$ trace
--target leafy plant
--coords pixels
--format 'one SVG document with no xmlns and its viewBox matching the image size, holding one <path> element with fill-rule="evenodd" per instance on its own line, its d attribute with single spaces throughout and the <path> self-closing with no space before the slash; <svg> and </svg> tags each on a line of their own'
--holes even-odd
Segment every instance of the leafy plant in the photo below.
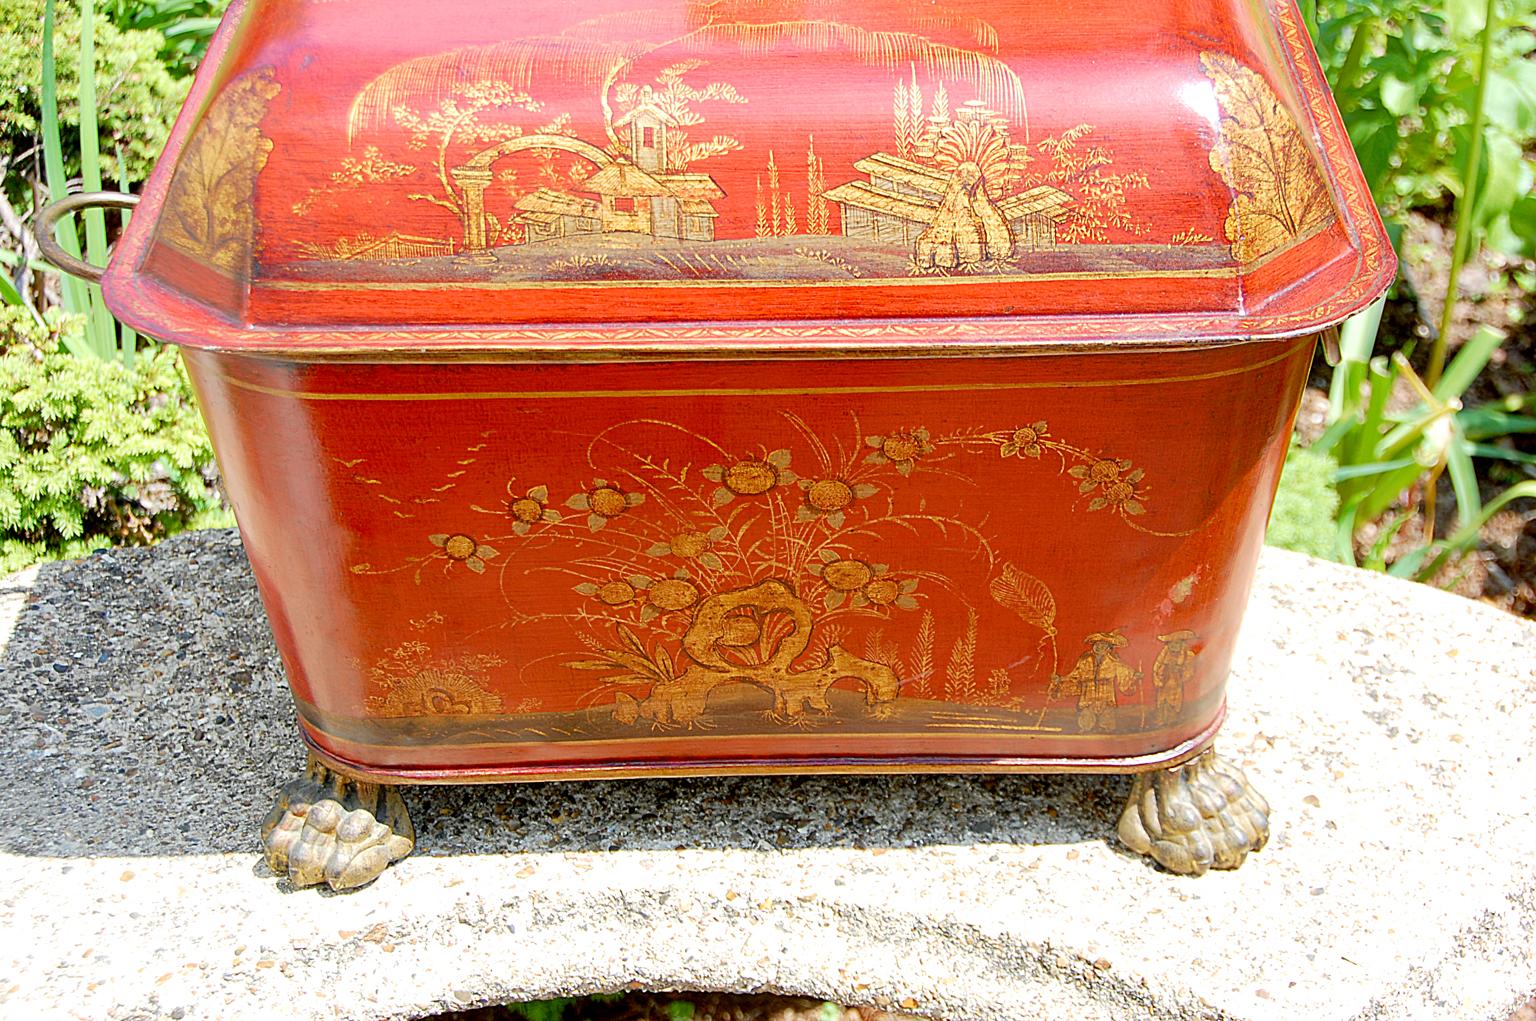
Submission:
<svg viewBox="0 0 1536 1021">
<path fill-rule="evenodd" d="M 101 357 L 131 359 L 139 340 L 129 331 L 119 329 L 101 303 L 98 289 L 74 279 L 60 280 L 58 300 L 35 271 L 43 269 L 30 228 L 38 204 L 67 193 L 73 181 L 91 191 L 112 177 L 123 191 L 146 174 L 164 145 L 172 117 L 186 94 L 187 82 L 176 80 L 159 61 L 165 38 L 155 31 L 124 30 L 95 16 L 94 2 L 56 9 L 53 0 L 12 0 L 0 6 L 0 233 L 10 239 L 1 254 L 7 273 L 0 295 L 5 304 L 25 304 L 37 311 L 60 299 L 66 309 L 86 316 L 87 330 L 70 336 L 71 351 Z M 104 214 L 96 210 L 85 216 L 86 251 L 97 264 L 105 260 L 109 233 Z M 67 251 L 78 255 L 81 248 L 74 223 L 65 223 L 58 234 Z"/>
<path fill-rule="evenodd" d="M 79 554 L 98 545 L 147 543 L 188 528 L 231 524 L 208 480 L 213 474 L 213 453 L 175 350 L 154 347 L 132 365 L 71 355 L 63 349 L 66 337 L 83 329 L 80 317 L 49 311 L 40 323 L 20 306 L 0 307 L 0 480 L 0 571 L 9 571 L 42 558 Z"/>
<path fill-rule="evenodd" d="M 1536 464 L 1536 456 L 1486 443 L 1494 436 L 1536 431 L 1536 416 L 1519 414 L 1508 408 L 1484 405 L 1464 410 L 1461 399 L 1505 338 L 1501 332 L 1483 326 L 1458 352 L 1440 379 L 1432 386 L 1418 376 L 1402 353 L 1371 357 L 1381 303 L 1372 312 L 1347 324 L 1341 343 L 1342 360 L 1335 370 L 1327 429 L 1310 451 L 1333 458 L 1338 466 L 1334 475 L 1339 501 L 1336 546 L 1337 559 L 1353 563 L 1356 527 L 1379 518 L 1406 492 L 1422 483 L 1428 546 L 1435 546 L 1436 557 L 1426 561 L 1422 551 L 1393 569 L 1422 579 L 1432 576 L 1446 561 L 1438 552 L 1466 551 L 1476 542 L 1477 530 L 1498 508 L 1528 492 L 1524 482 L 1511 488 L 1484 507 L 1473 457 L 1494 457 Z M 1433 543 L 1436 485 L 1442 474 L 1448 475 L 1457 506 L 1459 530 L 1450 540 Z M 1394 408 L 1393 399 L 1405 388 L 1417 398 L 1407 408 Z M 1387 527 L 1387 540 L 1402 524 L 1402 519 Z M 1369 558 L 1378 567 L 1384 558 L 1379 550 Z"/>
<path fill-rule="evenodd" d="M 1337 559 L 1335 517 L 1339 501 L 1333 483 L 1338 464 L 1328 454 L 1294 444 L 1288 452 L 1265 538 L 1267 544 L 1325 559 Z"/>
<path fill-rule="evenodd" d="M 172 120 L 186 95 L 190 81 L 175 78 L 160 61 L 159 53 L 167 43 L 159 31 L 124 29 L 100 16 L 92 18 L 92 60 L 85 64 L 95 95 L 90 111 L 99 133 L 100 175 L 109 180 L 143 181 L 163 149 Z M 43 59 L 46 0 L 7 0 L 0 4 L 0 162 L 4 162 L 10 201 L 25 206 L 31 180 L 41 174 L 40 154 L 43 131 Z M 56 9 L 50 41 L 55 61 L 54 82 L 63 168 L 68 179 L 81 175 L 80 155 L 83 7 L 67 2 Z"/>
<path fill-rule="evenodd" d="M 1536 38 L 1536 0 L 1449 0 L 1433 6 L 1418 0 L 1317 0 L 1315 39 L 1339 107 L 1376 200 L 1388 219 L 1400 218 L 1410 208 L 1435 205 L 1449 196 L 1466 200 L 1468 252 L 1476 252 L 1473 235 L 1483 236 L 1499 251 L 1527 256 L 1536 255 L 1536 163 L 1529 154 L 1536 131 Z"/>
<path fill-rule="evenodd" d="M 1516 256 L 1536 253 L 1536 164 L 1528 154 L 1536 135 L 1536 36 L 1529 28 L 1536 16 L 1536 0 L 1448 0 L 1430 9 L 1420 0 L 1312 0 L 1309 23 L 1363 168 L 1389 226 L 1413 208 L 1454 202 L 1454 241 L 1442 312 L 1422 380 L 1402 353 L 1372 357 L 1383 303 L 1344 326 L 1341 361 L 1332 378 L 1327 431 L 1307 454 L 1334 460 L 1337 502 L 1334 556 L 1354 563 L 1356 536 L 1367 523 L 1382 521 L 1364 565 L 1385 570 L 1388 549 L 1422 505 L 1425 541 L 1392 564 L 1392 572 L 1427 579 L 1478 542 L 1478 530 L 1496 510 L 1530 493 L 1533 484 L 1518 483 L 1484 506 L 1475 458 L 1495 458 L 1531 464 L 1536 458 L 1491 440 L 1536 429 L 1523 397 L 1506 406 L 1462 407 L 1463 396 L 1505 338 L 1484 326 L 1446 363 L 1462 267 L 1487 244 Z M 1446 539 L 1434 539 L 1437 484 L 1446 475 L 1457 503 L 1457 530 Z M 1407 509 L 1382 520 L 1407 494 Z"/>
<path fill-rule="evenodd" d="M 158 32 L 165 39 L 159 54 L 162 63 L 173 76 L 182 77 L 191 74 L 201 60 L 229 0 L 106 0 L 103 12 L 114 25 L 126 30 Z"/>
</svg>

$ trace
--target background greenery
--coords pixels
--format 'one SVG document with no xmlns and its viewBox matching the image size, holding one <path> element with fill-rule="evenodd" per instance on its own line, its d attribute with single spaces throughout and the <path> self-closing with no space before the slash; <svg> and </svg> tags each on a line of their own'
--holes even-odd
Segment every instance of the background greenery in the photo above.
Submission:
<svg viewBox="0 0 1536 1021">
<path fill-rule="evenodd" d="M 1536 273 L 1536 157 L 1536 0 L 1303 0 L 1303 10 L 1378 204 L 1409 271 L 1389 301 L 1345 326 L 1338 366 L 1319 365 L 1313 381 L 1320 421 L 1300 433 L 1287 465 L 1269 533 L 1274 544 L 1423 579 L 1454 584 L 1468 558 L 1488 555 L 1490 526 L 1517 514 L 1517 536 L 1527 533 L 1529 498 L 1536 496 L 1531 331 L 1524 314 Z M 0 573 L 45 557 L 71 556 L 100 545 L 151 542 L 181 529 L 230 521 L 218 498 L 212 457 L 177 357 L 112 321 L 94 287 L 60 277 L 39 263 L 30 224 L 50 198 L 103 186 L 136 190 L 159 152 L 223 6 L 214 0 L 6 0 L 0 7 L 0 469 Z M 96 211 L 60 230 L 60 243 L 101 263 L 121 219 Z"/>
</svg>

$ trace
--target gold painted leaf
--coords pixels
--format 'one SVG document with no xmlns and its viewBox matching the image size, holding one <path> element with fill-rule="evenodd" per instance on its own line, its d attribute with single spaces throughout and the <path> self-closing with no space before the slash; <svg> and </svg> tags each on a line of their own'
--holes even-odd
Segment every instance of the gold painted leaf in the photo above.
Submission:
<svg viewBox="0 0 1536 1021">
<path fill-rule="evenodd" d="M 1224 54 L 1204 53 L 1200 57 L 1205 73 L 1213 84 L 1221 112 L 1218 137 L 1209 155 L 1210 166 L 1232 189 L 1233 199 L 1224 228 L 1238 262 L 1251 262 L 1284 246 L 1287 242 L 1329 221 L 1333 206 L 1314 157 L 1293 117 L 1262 75 Z"/>
<path fill-rule="evenodd" d="M 271 69 L 264 68 L 245 75 L 220 92 L 206 113 L 179 160 L 158 235 L 166 243 L 219 269 L 238 274 L 248 272 L 254 231 L 252 215 L 256 176 L 265 165 L 273 143 L 261 134 L 261 122 L 271 101 L 281 91 Z"/>
<path fill-rule="evenodd" d="M 990 594 L 998 604 L 1018 614 L 1025 622 L 1050 634 L 1055 634 L 1054 622 L 1056 614 L 1056 605 L 1052 594 L 1043 582 L 1010 564 L 1004 564 L 998 577 L 994 578 L 989 585 Z"/>
</svg>

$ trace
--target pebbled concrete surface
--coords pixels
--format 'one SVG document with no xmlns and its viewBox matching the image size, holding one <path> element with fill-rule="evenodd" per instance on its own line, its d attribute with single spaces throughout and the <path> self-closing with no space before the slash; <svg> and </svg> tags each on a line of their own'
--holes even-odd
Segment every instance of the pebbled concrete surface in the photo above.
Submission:
<svg viewBox="0 0 1536 1021">
<path fill-rule="evenodd" d="M 1275 830 L 1270 846 L 1237 872 L 1181 880 L 1119 850 L 1112 839 L 1124 778 L 959 777 L 753 778 L 407 789 L 419 850 L 365 891 L 344 895 L 289 890 L 258 861 L 256 831 L 274 790 L 303 765 L 280 670 L 239 544 L 231 532 L 212 532 L 29 571 L 0 585 L 0 1018 L 405 1018 L 506 1000 L 630 987 L 782 992 L 895 1007 L 946 1019 L 1504 1020 L 1536 986 L 1536 626 L 1441 592 L 1266 550 L 1231 686 L 1232 712 L 1219 744 L 1271 801 Z"/>
</svg>

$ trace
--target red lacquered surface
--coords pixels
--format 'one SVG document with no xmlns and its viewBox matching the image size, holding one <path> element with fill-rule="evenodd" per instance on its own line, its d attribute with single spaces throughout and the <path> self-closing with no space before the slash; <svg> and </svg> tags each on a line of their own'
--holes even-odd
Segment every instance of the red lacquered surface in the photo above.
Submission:
<svg viewBox="0 0 1536 1021">
<path fill-rule="evenodd" d="M 1309 340 L 1152 355 L 612 366 L 317 364 L 187 352 L 309 738 L 332 757 L 377 769 L 504 775 L 568 765 L 820 760 L 1027 761 L 1071 767 L 1150 757 L 1187 745 L 1213 726 L 1291 416 L 1313 345 Z"/>
<path fill-rule="evenodd" d="M 425 18 L 417 1 L 235 0 L 103 285 L 115 313 L 146 332 L 184 346 L 310 743 L 352 771 L 424 781 L 783 768 L 1144 769 L 1197 751 L 1220 724 L 1225 676 L 1313 340 L 1382 291 L 1395 263 L 1292 3 L 831 0 L 611 0 L 460 3 Z"/>
<path fill-rule="evenodd" d="M 869 0 L 621 0 L 454 4 L 452 15 L 422 20 L 417 0 L 352 3 L 246 0 L 235 3 L 106 285 L 121 314 L 148 333 L 194 346 L 310 352 L 494 350 L 546 357 L 603 357 L 627 350 L 759 352 L 1111 342 L 1149 344 L 1312 334 L 1368 303 L 1391 278 L 1393 259 L 1292 4 L 1170 1 L 1149 6 L 1094 0 L 1069 5 L 957 0 L 941 5 Z"/>
</svg>

